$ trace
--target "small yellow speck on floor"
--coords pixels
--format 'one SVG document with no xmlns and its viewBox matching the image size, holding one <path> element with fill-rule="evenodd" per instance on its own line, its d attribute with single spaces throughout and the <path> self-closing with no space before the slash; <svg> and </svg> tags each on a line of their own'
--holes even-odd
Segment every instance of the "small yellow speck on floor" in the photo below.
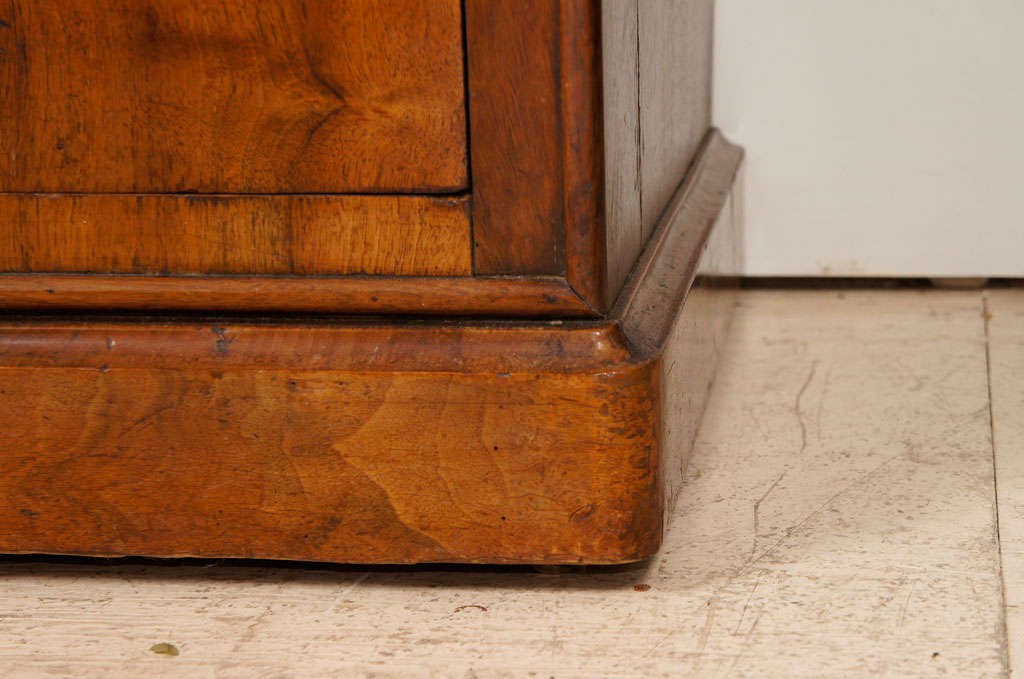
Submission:
<svg viewBox="0 0 1024 679">
<path fill-rule="evenodd" d="M 150 651 L 157 654 L 169 656 L 179 656 L 179 650 L 175 645 L 168 643 L 157 643 L 150 647 Z"/>
</svg>

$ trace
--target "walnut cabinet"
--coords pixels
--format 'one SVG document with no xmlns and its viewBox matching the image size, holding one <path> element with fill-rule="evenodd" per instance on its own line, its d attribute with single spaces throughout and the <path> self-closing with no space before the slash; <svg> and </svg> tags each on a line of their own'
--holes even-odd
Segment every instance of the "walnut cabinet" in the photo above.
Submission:
<svg viewBox="0 0 1024 679">
<path fill-rule="evenodd" d="M 274 558 L 350 562 L 618 563 L 645 559 L 657 548 L 704 402 L 731 305 L 728 282 L 736 271 L 739 216 L 731 200 L 743 153 L 709 126 L 712 0 L 0 0 L 0 552 L 72 554 Z"/>
</svg>

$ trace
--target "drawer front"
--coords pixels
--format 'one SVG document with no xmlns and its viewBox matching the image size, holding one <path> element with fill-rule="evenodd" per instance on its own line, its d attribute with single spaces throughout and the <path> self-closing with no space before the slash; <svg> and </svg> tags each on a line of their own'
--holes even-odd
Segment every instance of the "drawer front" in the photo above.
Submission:
<svg viewBox="0 0 1024 679">
<path fill-rule="evenodd" d="M 0 0 L 0 192 L 154 193 L 425 193 L 458 191 L 468 185 L 461 10 L 457 0 Z"/>
<path fill-rule="evenodd" d="M 467 187 L 467 144 L 461 6 L 454 0 L 0 0 L 0 273 L 159 274 L 465 276 L 471 274 L 471 236 L 467 200 L 456 195 Z"/>
<path fill-rule="evenodd" d="M 232 196 L 0 194 L 0 273 L 56 273 L 192 275 L 203 274 L 337 276 L 357 274 L 404 276 L 465 276 L 471 274 L 471 236 L 467 199 L 458 197 L 374 195 L 274 195 Z"/>
<path fill-rule="evenodd" d="M 581 0 L 0 0 L 0 310 L 207 311 L 561 317 L 597 317 L 609 309 L 605 300 L 599 2 Z"/>
</svg>

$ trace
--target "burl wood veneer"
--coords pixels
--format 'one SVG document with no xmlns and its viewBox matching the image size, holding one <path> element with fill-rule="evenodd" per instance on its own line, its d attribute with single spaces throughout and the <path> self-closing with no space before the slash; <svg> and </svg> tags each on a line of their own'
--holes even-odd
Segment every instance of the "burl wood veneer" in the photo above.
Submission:
<svg viewBox="0 0 1024 679">
<path fill-rule="evenodd" d="M 0 0 L 0 311 L 0 553 L 244 557 L 360 562 L 621 563 L 647 558 L 660 546 L 665 508 L 676 494 L 728 320 L 737 255 L 731 195 L 743 153 L 708 127 L 711 0 L 501 0 L 364 2 L 140 0 Z"/>
</svg>

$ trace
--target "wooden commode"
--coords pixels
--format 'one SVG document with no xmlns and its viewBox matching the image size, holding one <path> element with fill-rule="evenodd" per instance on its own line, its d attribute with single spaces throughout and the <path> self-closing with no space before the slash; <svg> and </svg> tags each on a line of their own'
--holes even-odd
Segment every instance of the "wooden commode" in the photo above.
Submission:
<svg viewBox="0 0 1024 679">
<path fill-rule="evenodd" d="M 731 200 L 743 153 L 709 126 L 712 0 L 0 0 L 0 553 L 240 557 L 371 563 L 460 562 L 556 564 L 632 562 L 651 556 L 660 546 L 664 512 L 678 490 L 733 302 L 739 220 Z"/>
</svg>

